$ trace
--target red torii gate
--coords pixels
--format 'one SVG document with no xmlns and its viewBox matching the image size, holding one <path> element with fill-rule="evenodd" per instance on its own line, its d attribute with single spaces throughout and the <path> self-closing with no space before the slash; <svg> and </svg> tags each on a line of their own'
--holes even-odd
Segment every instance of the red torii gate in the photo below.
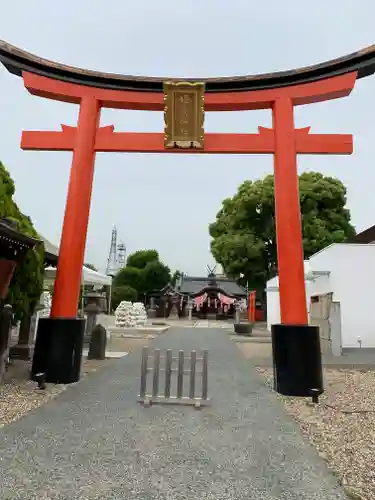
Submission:
<svg viewBox="0 0 375 500">
<path fill-rule="evenodd" d="M 159 92 L 143 92 L 99 88 L 57 80 L 27 72 L 22 73 L 25 86 L 31 94 L 55 100 L 78 104 L 80 108 L 77 127 L 62 126 L 62 131 L 23 131 L 21 146 L 25 150 L 74 151 L 70 177 L 51 315 L 52 318 L 76 318 L 77 312 L 81 274 L 84 257 L 96 152 L 130 152 L 216 154 L 274 154 L 275 203 L 281 323 L 293 325 L 306 325 L 308 321 L 307 315 L 299 193 L 296 154 L 351 154 L 353 150 L 352 135 L 310 134 L 308 128 L 296 129 L 294 125 L 294 106 L 307 104 L 344 97 L 351 93 L 357 77 L 357 71 L 313 82 L 265 90 L 209 93 L 204 94 L 205 111 L 233 111 L 263 109 L 271 109 L 273 116 L 273 129 L 259 127 L 259 134 L 204 134 L 204 150 L 164 148 L 164 133 L 137 133 L 115 132 L 113 126 L 99 127 L 101 108 L 159 111 L 164 111 L 164 95 Z"/>
</svg>

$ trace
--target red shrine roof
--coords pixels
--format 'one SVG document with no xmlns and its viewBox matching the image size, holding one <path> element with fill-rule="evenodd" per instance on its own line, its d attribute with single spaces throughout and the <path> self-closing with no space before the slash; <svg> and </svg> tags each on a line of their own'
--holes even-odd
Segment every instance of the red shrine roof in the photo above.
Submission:
<svg viewBox="0 0 375 500">
<path fill-rule="evenodd" d="M 375 45 L 363 49 L 345 56 L 314 65 L 289 70 L 263 74 L 228 77 L 190 79 L 163 77 L 148 77 L 106 73 L 79 68 L 55 62 L 39 57 L 5 42 L 0 40 L 0 61 L 8 71 L 18 76 L 22 76 L 22 72 L 27 72 L 76 84 L 116 90 L 128 90 L 152 92 L 163 92 L 163 81 L 204 81 L 206 85 L 206 92 L 226 92 L 264 90 L 312 82 L 357 71 L 357 78 L 365 77 L 375 73 Z"/>
</svg>

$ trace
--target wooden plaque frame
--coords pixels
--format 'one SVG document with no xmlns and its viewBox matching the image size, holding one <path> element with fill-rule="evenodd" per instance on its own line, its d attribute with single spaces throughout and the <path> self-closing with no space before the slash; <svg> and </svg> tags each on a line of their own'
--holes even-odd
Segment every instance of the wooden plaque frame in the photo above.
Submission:
<svg viewBox="0 0 375 500">
<path fill-rule="evenodd" d="M 164 102 L 165 106 L 164 111 L 165 128 L 164 133 L 164 144 L 165 148 L 196 149 L 204 149 L 204 98 L 205 84 L 202 82 L 164 82 L 163 86 L 164 90 Z"/>
</svg>

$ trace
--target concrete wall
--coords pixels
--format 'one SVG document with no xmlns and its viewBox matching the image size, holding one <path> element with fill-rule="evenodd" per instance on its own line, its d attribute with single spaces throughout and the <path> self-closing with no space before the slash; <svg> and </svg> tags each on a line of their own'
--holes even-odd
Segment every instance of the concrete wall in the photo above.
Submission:
<svg viewBox="0 0 375 500">
<path fill-rule="evenodd" d="M 342 353 L 342 348 L 341 339 L 342 335 L 341 328 L 341 313 L 340 302 L 332 302 L 333 293 L 327 293 L 319 295 L 313 295 L 310 300 L 310 307 L 309 316 L 310 324 L 319 326 L 321 352 L 325 355 L 329 355 L 340 356 Z"/>
<path fill-rule="evenodd" d="M 267 308 L 267 329 L 271 332 L 271 325 L 280 323 L 280 304 L 278 275 L 268 281 L 266 286 Z M 304 261 L 305 273 L 305 277 L 309 273 L 310 269 L 309 261 Z M 306 289 L 308 292 L 309 286 L 309 282 L 307 279 L 305 282 Z M 309 307 L 309 296 L 307 292 L 307 306 Z"/>
<path fill-rule="evenodd" d="M 332 301 L 329 320 L 330 324 L 331 338 L 331 348 L 333 356 L 340 356 L 342 353 L 342 337 L 341 314 L 341 304 L 338 302 Z"/>
<path fill-rule="evenodd" d="M 271 283 L 267 287 L 267 291 L 266 295 L 267 299 L 267 328 L 270 333 L 271 330 L 271 325 L 280 323 L 280 316 L 279 293 L 279 289 L 277 285 Z M 277 278 L 273 278 L 274 282 Z"/>
<path fill-rule="evenodd" d="M 359 347 L 358 339 L 360 339 L 364 348 L 375 347 L 375 245 L 347 244 L 333 244 L 310 258 L 311 271 L 329 271 L 329 276 L 322 276 L 317 278 L 310 284 L 309 294 L 322 294 L 331 292 L 333 301 L 340 304 L 341 316 L 342 348 Z"/>
<path fill-rule="evenodd" d="M 326 293 L 328 294 L 314 295 L 310 300 L 309 320 L 311 325 L 319 326 L 321 351 L 324 355 L 332 354 L 331 335 L 329 318 L 332 301 L 332 293 Z"/>
<path fill-rule="evenodd" d="M 305 265 L 307 302 L 310 317 L 310 299 L 312 295 L 323 295 L 331 292 L 335 310 L 330 313 L 336 319 L 329 319 L 335 323 L 335 332 L 339 331 L 341 321 L 341 343 L 343 348 L 359 347 L 359 339 L 363 348 L 375 348 L 375 244 L 333 244 L 312 256 Z M 267 326 L 270 330 L 271 325 L 280 321 L 278 280 L 276 276 L 267 283 L 267 304 L 268 310 Z M 334 352 L 341 350 L 340 341 L 336 338 Z"/>
</svg>

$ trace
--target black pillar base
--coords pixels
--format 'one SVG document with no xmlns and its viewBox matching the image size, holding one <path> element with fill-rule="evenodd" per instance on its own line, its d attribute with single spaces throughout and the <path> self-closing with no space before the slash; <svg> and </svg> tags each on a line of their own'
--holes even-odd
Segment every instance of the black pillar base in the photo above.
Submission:
<svg viewBox="0 0 375 500">
<path fill-rule="evenodd" d="M 31 379 L 34 380 L 36 375 L 44 372 L 46 377 L 46 382 L 58 384 L 65 384 L 77 382 L 80 378 L 84 334 L 85 330 L 85 318 L 40 318 L 38 324 L 31 374 Z"/>
<path fill-rule="evenodd" d="M 277 324 L 271 326 L 272 338 L 272 345 L 274 376 L 274 388 L 276 392 L 288 396 L 311 397 L 313 393 L 320 394 L 324 392 L 323 383 L 322 367 L 320 346 L 319 327 L 306 325 L 295 325 Z"/>
</svg>

